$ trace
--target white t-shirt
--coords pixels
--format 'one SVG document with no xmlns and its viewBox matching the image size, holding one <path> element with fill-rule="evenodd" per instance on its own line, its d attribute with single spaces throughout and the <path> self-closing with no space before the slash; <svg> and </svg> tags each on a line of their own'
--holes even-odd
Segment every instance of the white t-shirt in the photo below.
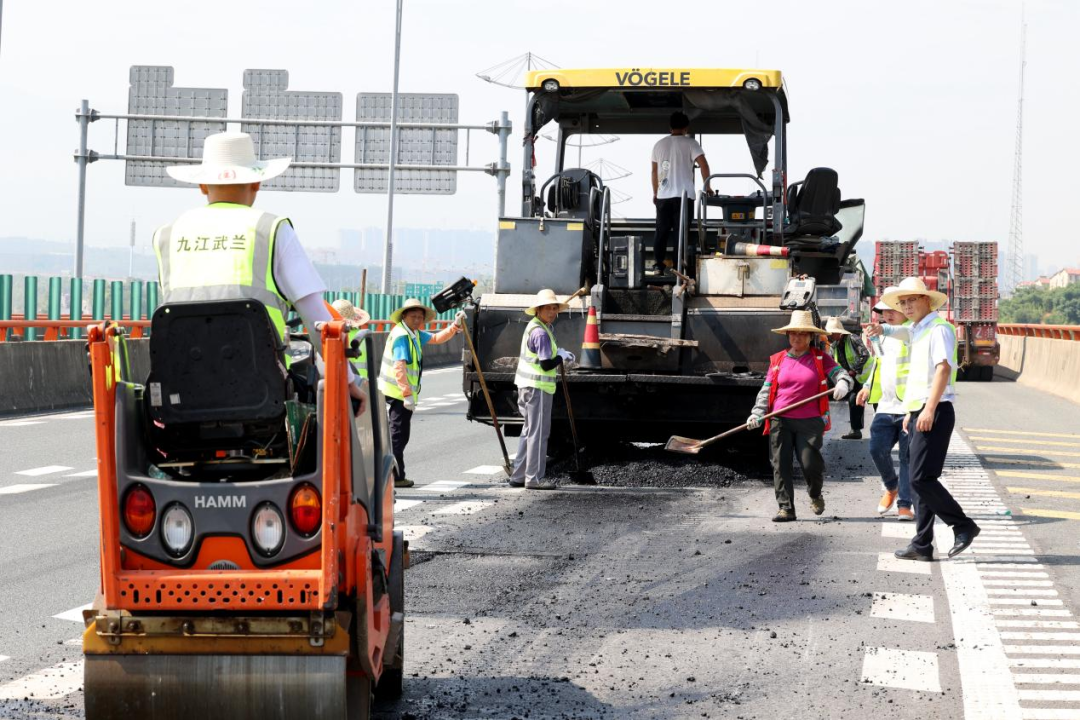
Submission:
<svg viewBox="0 0 1080 720">
<path fill-rule="evenodd" d="M 287 223 L 283 223 L 279 226 L 275 239 L 275 248 L 273 262 L 273 272 L 275 281 L 281 294 L 294 303 L 310 294 L 321 294 L 327 289 L 301 245 L 293 227 Z"/>
<path fill-rule="evenodd" d="M 658 186 L 656 199 L 665 199 L 683 197 L 694 198 L 694 162 L 704 154 L 702 147 L 694 138 L 683 135 L 670 135 L 657 142 L 653 149 L 651 160 L 657 164 Z"/>
</svg>

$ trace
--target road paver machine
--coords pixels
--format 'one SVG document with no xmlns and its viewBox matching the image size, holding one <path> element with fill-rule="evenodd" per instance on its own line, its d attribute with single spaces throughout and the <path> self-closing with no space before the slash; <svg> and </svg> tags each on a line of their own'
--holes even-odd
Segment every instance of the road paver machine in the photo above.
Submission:
<svg viewBox="0 0 1080 720">
<path fill-rule="evenodd" d="M 472 313 L 477 356 L 466 354 L 464 383 L 471 419 L 489 423 L 491 414 L 479 391 L 476 365 L 482 369 L 493 395 L 496 412 L 511 433 L 520 428 L 513 379 L 526 317 L 522 311 L 539 290 L 550 287 L 563 299 L 586 287 L 554 327 L 559 346 L 580 353 L 589 309 L 594 309 L 599 324 L 600 364 L 576 369 L 568 375 L 579 429 L 591 437 L 662 442 L 674 433 L 700 437 L 741 423 L 749 412 L 771 354 L 785 347 L 784 339 L 768 331 L 785 323 L 791 310 L 812 307 L 817 284 L 835 285 L 855 264 L 853 249 L 862 234 L 865 206 L 863 199 L 842 199 L 835 170 L 817 167 L 797 182 L 789 182 L 787 163 L 788 100 L 780 71 L 744 69 L 629 68 L 534 71 L 528 75 L 524 138 L 523 190 L 520 214 L 499 219 L 493 292 L 483 294 Z M 655 241 L 655 218 L 613 218 L 611 189 L 589 169 L 569 167 L 568 139 L 593 134 L 665 136 L 673 111 L 686 113 L 694 136 L 743 136 L 750 160 L 744 172 L 727 172 L 730 157 L 712 157 L 710 183 L 715 192 L 737 183 L 756 188 L 746 195 L 700 194 L 682 202 L 678 231 L 666 250 L 674 265 L 661 275 L 644 271 Z M 554 172 L 540 184 L 534 169 L 534 142 L 548 125 L 557 130 Z M 553 440 L 566 423 L 565 408 L 556 400 Z"/>
</svg>

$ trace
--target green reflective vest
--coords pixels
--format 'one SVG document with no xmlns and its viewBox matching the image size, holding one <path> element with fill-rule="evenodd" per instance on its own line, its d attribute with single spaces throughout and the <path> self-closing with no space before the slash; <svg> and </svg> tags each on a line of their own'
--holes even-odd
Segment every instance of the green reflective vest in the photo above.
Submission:
<svg viewBox="0 0 1080 720">
<path fill-rule="evenodd" d="M 846 362 L 845 369 L 855 367 L 859 358 L 857 354 L 852 348 L 850 337 L 846 337 L 841 340 L 844 357 Z M 855 380 L 861 385 L 865 385 L 870 376 L 870 372 L 872 369 L 872 363 L 868 360 L 863 366 L 862 370 L 859 374 L 854 376 Z"/>
<path fill-rule="evenodd" d="M 522 338 L 515 378 L 515 385 L 520 388 L 533 387 L 549 394 L 555 394 L 557 372 L 556 367 L 546 371 L 541 368 L 538 354 L 529 350 L 528 345 L 528 340 L 534 328 L 542 328 L 549 337 L 553 358 L 558 350 L 555 338 L 549 327 L 535 317 L 528 323 Z"/>
<path fill-rule="evenodd" d="M 911 412 L 919 410 L 925 405 L 929 397 L 932 380 L 935 369 L 930 363 L 931 334 L 935 326 L 944 326 L 953 337 L 952 366 L 947 389 L 955 391 L 957 372 L 957 344 L 955 340 L 956 332 L 954 326 L 939 316 L 932 320 L 916 337 L 913 327 L 911 333 L 909 371 L 904 397 L 905 409 Z"/>
<path fill-rule="evenodd" d="M 420 380 L 422 356 L 422 347 L 418 335 L 415 339 L 402 322 L 398 322 L 392 329 L 387 339 L 382 358 L 379 380 L 380 389 L 385 397 L 403 400 L 405 396 L 398 385 L 394 369 L 393 347 L 397 339 L 403 336 L 407 338 L 411 351 L 411 358 L 406 367 L 408 381 L 414 398 L 418 401 L 420 390 Z"/>
<path fill-rule="evenodd" d="M 871 404 L 880 403 L 883 392 L 882 377 L 894 376 L 897 398 L 902 402 L 904 401 L 907 378 L 909 374 L 909 364 L 910 354 L 908 344 L 896 338 L 882 338 L 882 355 L 874 359 L 869 398 Z M 893 348 L 897 352 L 890 352 Z"/>
<path fill-rule="evenodd" d="M 362 340 L 359 344 L 359 357 L 350 359 L 354 370 L 361 379 L 367 379 L 368 375 L 366 348 L 367 343 Z M 350 348 L 354 338 L 362 331 L 359 329 L 352 329 L 348 335 L 348 341 Z"/>
<path fill-rule="evenodd" d="M 163 303 L 253 299 L 264 304 L 281 340 L 285 338 L 285 317 L 290 304 L 279 291 L 273 277 L 274 242 L 278 228 L 289 220 L 247 206 L 229 203 L 215 203 L 184 213 L 175 223 L 158 228 L 154 236 L 154 247 L 157 258 Z"/>
</svg>

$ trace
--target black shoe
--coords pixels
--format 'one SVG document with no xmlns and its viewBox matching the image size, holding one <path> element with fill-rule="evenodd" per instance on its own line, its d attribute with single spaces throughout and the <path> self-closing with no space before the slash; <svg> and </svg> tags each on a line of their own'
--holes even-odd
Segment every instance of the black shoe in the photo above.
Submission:
<svg viewBox="0 0 1080 720">
<path fill-rule="evenodd" d="M 526 486 L 525 485 L 524 481 L 516 482 L 512 480 L 507 480 L 507 486 L 519 488 Z"/>
<path fill-rule="evenodd" d="M 918 561 L 925 562 L 932 562 L 934 558 L 932 554 L 923 554 L 919 552 L 911 546 L 909 546 L 904 549 L 895 551 L 894 555 L 897 559 Z"/>
<path fill-rule="evenodd" d="M 972 524 L 970 529 L 963 532 L 959 532 L 955 534 L 955 543 L 949 551 L 947 555 L 951 558 L 959 554 L 968 548 L 976 537 L 981 533 L 981 529 L 976 525 Z"/>
<path fill-rule="evenodd" d="M 796 521 L 796 513 L 791 509 L 781 508 L 778 512 L 772 519 L 773 522 L 789 522 Z"/>
<path fill-rule="evenodd" d="M 411 480 L 406 478 L 395 479 L 395 488 L 408 488 L 413 487 L 415 483 Z"/>
<path fill-rule="evenodd" d="M 841 436 L 841 439 L 848 440 L 862 440 L 862 434 L 860 430 L 853 430 Z"/>
</svg>

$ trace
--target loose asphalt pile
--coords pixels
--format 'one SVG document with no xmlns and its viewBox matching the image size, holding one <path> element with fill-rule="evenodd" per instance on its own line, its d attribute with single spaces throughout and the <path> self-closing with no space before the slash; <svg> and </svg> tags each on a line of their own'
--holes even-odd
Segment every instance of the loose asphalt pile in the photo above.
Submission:
<svg viewBox="0 0 1080 720">
<path fill-rule="evenodd" d="M 595 448 L 586 448 L 583 457 L 583 469 L 591 471 L 598 485 L 621 487 L 679 488 L 686 487 L 730 487 L 735 485 L 771 483 L 771 469 L 765 457 L 755 457 L 735 452 L 716 452 L 694 456 L 676 454 L 664 450 L 663 444 L 647 445 L 621 443 Z M 572 453 L 548 466 L 547 477 L 556 480 L 561 484 L 570 484 L 570 472 L 576 469 Z"/>
</svg>

